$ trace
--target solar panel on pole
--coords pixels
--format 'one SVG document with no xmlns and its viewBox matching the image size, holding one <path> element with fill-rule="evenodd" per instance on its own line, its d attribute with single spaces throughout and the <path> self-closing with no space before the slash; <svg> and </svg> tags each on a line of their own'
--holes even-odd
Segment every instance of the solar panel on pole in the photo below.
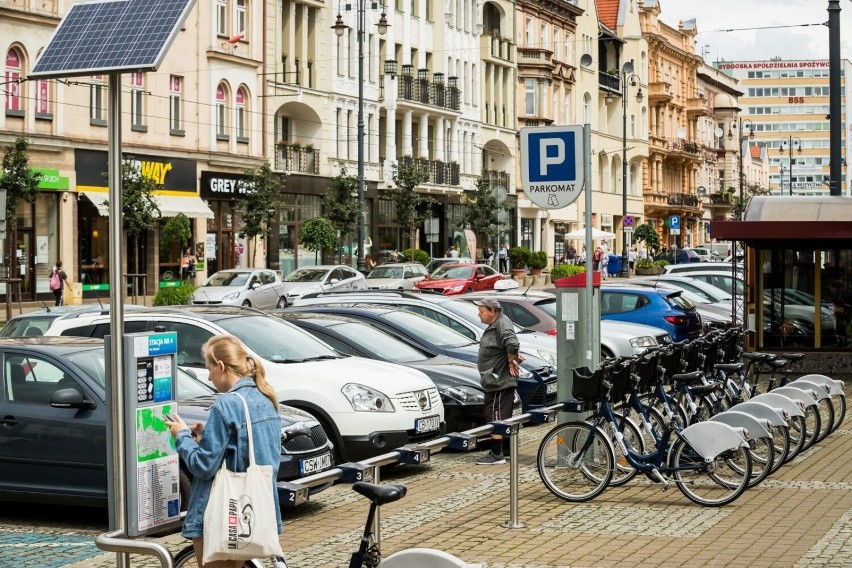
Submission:
<svg viewBox="0 0 852 568">
<path fill-rule="evenodd" d="M 195 0 L 108 0 L 104 1 L 74 4 L 58 26 L 48 44 L 39 56 L 28 77 L 35 78 L 64 77 L 152 70 L 157 69 L 187 16 L 195 4 Z"/>
</svg>

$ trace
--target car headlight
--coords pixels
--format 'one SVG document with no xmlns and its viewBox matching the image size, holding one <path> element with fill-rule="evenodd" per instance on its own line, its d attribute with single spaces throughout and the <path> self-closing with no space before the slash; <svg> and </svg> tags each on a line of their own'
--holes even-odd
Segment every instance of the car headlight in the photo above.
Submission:
<svg viewBox="0 0 852 568">
<path fill-rule="evenodd" d="M 444 398 L 461 403 L 468 404 L 480 404 L 484 402 L 484 393 L 480 390 L 467 386 L 455 386 L 451 387 L 447 387 L 439 392 Z"/>
<path fill-rule="evenodd" d="M 554 352 L 545 350 L 537 350 L 537 355 L 541 358 L 548 362 L 552 366 L 556 366 L 557 364 L 556 354 Z"/>
<path fill-rule="evenodd" d="M 652 347 L 657 344 L 656 340 L 650 336 L 643 336 L 630 339 L 629 342 L 633 348 L 645 348 Z"/>
<path fill-rule="evenodd" d="M 236 292 L 223 296 L 221 301 L 225 302 L 234 301 L 238 299 L 240 295 L 240 292 Z"/>
<path fill-rule="evenodd" d="M 519 370 L 519 374 L 518 378 L 525 379 L 529 379 L 533 377 L 533 373 L 521 367 Z"/>
<path fill-rule="evenodd" d="M 341 390 L 342 393 L 350 403 L 355 411 L 374 412 L 394 412 L 394 408 L 389 398 L 379 391 L 360 384 L 348 383 Z"/>
<path fill-rule="evenodd" d="M 458 292 L 462 291 L 465 287 L 465 284 L 461 284 L 445 289 L 445 292 Z"/>
</svg>

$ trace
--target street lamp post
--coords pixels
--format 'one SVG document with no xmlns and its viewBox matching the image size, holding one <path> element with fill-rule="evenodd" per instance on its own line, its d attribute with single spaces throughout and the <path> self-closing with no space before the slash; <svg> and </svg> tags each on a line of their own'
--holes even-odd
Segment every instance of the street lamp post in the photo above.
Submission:
<svg viewBox="0 0 852 568">
<path fill-rule="evenodd" d="M 366 272 L 365 264 L 366 216 L 365 191 L 365 170 L 364 147 L 365 128 L 364 121 L 364 51 L 363 47 L 365 30 L 365 24 L 366 0 L 358 0 L 357 9 L 358 76 L 358 107 L 357 140 L 358 198 L 359 202 L 357 270 L 362 273 Z M 339 39 L 349 27 L 343 23 L 342 14 L 338 13 L 335 23 L 332 28 Z M 377 31 L 384 36 L 389 26 L 384 10 L 377 24 Z"/>
<path fill-rule="evenodd" d="M 744 179 L 742 151 L 742 147 L 746 137 L 743 133 L 743 127 L 745 126 L 749 129 L 748 139 L 754 139 L 754 127 L 753 122 L 749 119 L 738 118 L 733 121 L 729 127 L 728 136 L 728 140 L 733 140 L 734 136 L 732 131 L 733 127 L 737 129 L 738 146 L 737 151 L 738 155 L 739 179 L 739 220 L 743 220 L 745 207 L 744 200 Z"/>
<path fill-rule="evenodd" d="M 789 151 L 789 170 L 788 174 L 789 182 L 789 196 L 793 195 L 792 179 L 793 171 L 792 173 L 793 157 L 793 145 L 796 145 L 798 154 L 802 154 L 802 142 L 800 138 L 791 136 L 789 136 L 782 140 L 779 149 L 779 154 L 783 154 L 784 146 L 787 146 Z M 780 194 L 783 195 L 783 170 L 782 168 L 781 183 L 781 189 Z"/>
<path fill-rule="evenodd" d="M 622 136 L 622 235 L 623 244 L 621 255 L 621 270 L 619 276 L 625 278 L 629 278 L 629 264 L 628 231 L 624 221 L 628 214 L 627 185 L 627 106 L 628 82 L 632 86 L 636 86 L 639 77 L 633 74 L 634 68 L 633 64 L 629 61 L 624 64 L 620 79 L 622 90 L 623 125 Z M 637 102 L 641 102 L 643 98 L 641 86 L 637 91 L 636 98 Z"/>
</svg>

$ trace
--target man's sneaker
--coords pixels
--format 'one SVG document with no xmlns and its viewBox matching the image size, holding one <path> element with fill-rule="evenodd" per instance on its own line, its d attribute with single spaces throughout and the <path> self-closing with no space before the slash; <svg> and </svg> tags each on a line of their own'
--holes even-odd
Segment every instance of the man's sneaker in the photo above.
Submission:
<svg viewBox="0 0 852 568">
<path fill-rule="evenodd" d="M 506 462 L 505 458 L 501 455 L 496 455 L 490 452 L 489 451 L 486 455 L 476 461 L 476 465 L 496 465 L 505 464 Z"/>
</svg>

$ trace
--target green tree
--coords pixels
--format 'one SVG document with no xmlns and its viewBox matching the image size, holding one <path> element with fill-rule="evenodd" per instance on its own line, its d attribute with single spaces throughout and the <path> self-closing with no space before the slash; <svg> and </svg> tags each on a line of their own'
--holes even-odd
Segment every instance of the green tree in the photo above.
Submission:
<svg viewBox="0 0 852 568">
<path fill-rule="evenodd" d="M 269 236 L 272 223 L 277 214 L 278 198 L 284 186 L 282 178 L 273 172 L 268 161 L 264 161 L 261 165 L 256 168 L 245 170 L 245 178 L 246 190 L 245 197 L 240 202 L 240 208 L 243 218 L 243 223 L 239 234 L 240 238 L 248 238 L 253 248 L 252 252 L 249 256 L 252 260 L 252 264 L 256 266 L 257 237 L 265 238 Z"/>
<path fill-rule="evenodd" d="M 495 189 L 488 178 L 481 176 L 476 181 L 475 188 L 476 198 L 469 199 L 465 207 L 462 223 L 463 227 L 469 228 L 484 239 L 482 248 L 493 243 L 495 249 L 500 245 L 496 241 L 498 234 L 498 216 L 501 211 L 510 211 L 507 202 L 500 203 Z"/>
<path fill-rule="evenodd" d="M 180 213 L 174 217 L 171 217 L 164 225 L 161 233 L 160 244 L 160 258 L 167 258 L 174 253 L 175 244 L 179 248 L 178 257 L 185 247 L 187 247 L 192 236 L 191 225 L 190 219 L 182 213 Z"/>
<path fill-rule="evenodd" d="M 733 187 L 729 190 L 732 195 L 732 217 L 738 220 L 742 220 L 752 197 L 757 196 L 767 195 L 771 193 L 769 189 L 765 188 L 758 184 L 749 184 L 743 187 L 743 198 L 741 201 L 738 192 L 733 191 Z"/>
<path fill-rule="evenodd" d="M 338 250 L 342 247 L 342 242 L 355 232 L 358 227 L 358 217 L 360 213 L 360 205 L 358 197 L 358 177 L 347 174 L 346 169 L 342 167 L 339 174 L 332 180 L 327 193 L 323 198 L 323 208 L 325 215 L 332 223 L 339 234 L 339 240 L 337 244 Z M 352 249 L 350 248 L 349 256 L 351 262 Z"/>
<path fill-rule="evenodd" d="M 15 234 L 16 228 L 16 211 L 19 200 L 31 204 L 37 195 L 41 174 L 31 171 L 29 164 L 29 144 L 25 137 L 19 137 L 10 145 L 5 147 L 0 174 L 0 190 L 6 191 L 6 206 L 5 217 L 7 224 L 6 242 L 8 249 L 8 265 L 9 274 L 17 274 L 17 257 L 14 251 L 16 244 Z M 10 312 L 11 306 L 9 293 L 7 296 L 7 314 L 11 316 Z"/>
<path fill-rule="evenodd" d="M 428 173 L 424 165 L 407 157 L 403 162 L 396 162 L 393 167 L 392 178 L 395 188 L 386 190 L 395 207 L 397 223 L 408 231 L 409 237 L 409 246 L 414 246 L 416 231 L 425 219 L 431 217 L 435 200 L 429 196 L 419 194 L 416 190 L 417 186 L 428 180 Z"/>
<path fill-rule="evenodd" d="M 654 228 L 651 224 L 647 222 L 641 225 L 640 225 L 634 230 L 631 242 L 634 244 L 641 241 L 644 241 L 649 251 L 649 256 L 654 254 L 660 249 L 660 240 L 659 236 Z"/>
<path fill-rule="evenodd" d="M 300 232 L 300 244 L 309 250 L 315 252 L 315 262 L 319 253 L 324 250 L 333 249 L 336 244 L 336 230 L 330 220 L 325 217 L 319 217 L 310 219 L 301 225 Z"/>
</svg>

